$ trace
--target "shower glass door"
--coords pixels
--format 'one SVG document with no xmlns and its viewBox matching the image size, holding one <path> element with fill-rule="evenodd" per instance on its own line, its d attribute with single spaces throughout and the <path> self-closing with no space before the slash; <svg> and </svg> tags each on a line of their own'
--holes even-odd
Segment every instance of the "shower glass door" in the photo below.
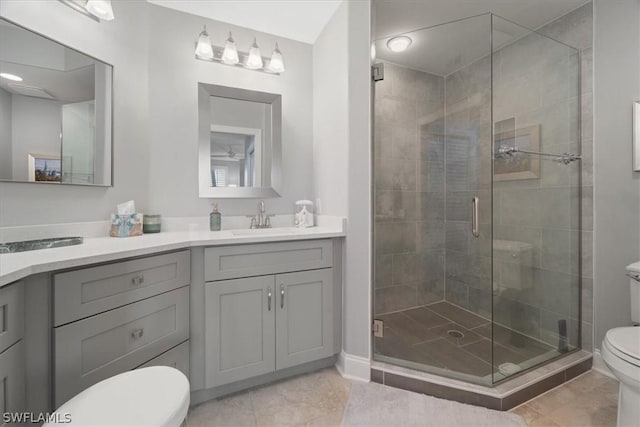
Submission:
<svg viewBox="0 0 640 427">
<path fill-rule="evenodd" d="M 580 56 L 576 49 L 490 14 L 486 14 L 375 40 L 379 80 L 374 82 L 374 132 L 373 151 L 374 191 L 374 293 L 373 315 L 377 329 L 373 342 L 374 360 L 489 386 L 580 347 L 580 238 L 581 234 L 580 139 Z M 412 39 L 406 51 L 391 50 L 398 35 Z"/>
<path fill-rule="evenodd" d="M 493 199 L 493 349 L 494 383 L 580 347 L 580 214 L 581 204 L 580 167 L 580 56 L 576 49 L 493 15 L 492 21 L 493 115 L 494 132 Z"/>
<path fill-rule="evenodd" d="M 373 340 L 374 360 L 385 362 L 487 385 L 492 384 L 494 372 L 492 334 L 492 91 L 491 15 L 487 14 L 403 34 L 411 39 L 411 45 L 404 52 L 392 52 L 388 43 L 392 36 L 376 40 L 376 62 L 383 68 L 384 79 L 374 82 L 374 293 L 373 318 L 381 323 L 380 332 Z"/>
</svg>

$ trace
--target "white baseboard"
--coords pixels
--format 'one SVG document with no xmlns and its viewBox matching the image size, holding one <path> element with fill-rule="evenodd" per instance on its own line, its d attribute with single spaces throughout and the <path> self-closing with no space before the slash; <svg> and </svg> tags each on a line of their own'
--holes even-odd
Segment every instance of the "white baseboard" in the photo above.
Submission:
<svg viewBox="0 0 640 427">
<path fill-rule="evenodd" d="M 343 351 L 339 354 L 337 364 L 336 362 L 336 367 L 341 376 L 347 379 L 361 381 L 369 382 L 371 369 L 369 359 L 354 355 L 348 354 Z"/>
<path fill-rule="evenodd" d="M 592 369 L 593 369 L 605 375 L 617 380 L 603 360 L 601 353 L 599 349 L 595 349 L 593 355 L 593 360 Z"/>
</svg>

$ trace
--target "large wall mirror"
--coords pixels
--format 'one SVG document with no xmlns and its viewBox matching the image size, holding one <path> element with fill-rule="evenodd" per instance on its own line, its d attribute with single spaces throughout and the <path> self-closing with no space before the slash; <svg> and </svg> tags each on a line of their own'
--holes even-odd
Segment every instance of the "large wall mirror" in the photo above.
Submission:
<svg viewBox="0 0 640 427">
<path fill-rule="evenodd" d="M 112 186 L 112 66 L 5 20 L 0 19 L 0 180 L 6 181 L 107 186 Z"/>
<path fill-rule="evenodd" d="M 281 165 L 281 95 L 215 85 L 199 83 L 199 195 L 203 198 L 254 198 L 277 197 L 280 183 Z"/>
</svg>

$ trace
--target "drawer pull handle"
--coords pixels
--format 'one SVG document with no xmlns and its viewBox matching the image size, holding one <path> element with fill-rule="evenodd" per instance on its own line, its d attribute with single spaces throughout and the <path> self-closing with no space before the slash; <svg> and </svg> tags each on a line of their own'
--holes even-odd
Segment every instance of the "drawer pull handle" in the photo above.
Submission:
<svg viewBox="0 0 640 427">
<path fill-rule="evenodd" d="M 135 341 L 141 338 L 144 334 L 144 330 L 141 328 L 139 329 L 137 329 L 131 332 L 131 338 L 134 342 Z"/>
<path fill-rule="evenodd" d="M 268 311 L 272 311 L 271 310 L 272 292 L 270 287 L 268 287 Z"/>
<path fill-rule="evenodd" d="M 141 284 L 144 283 L 144 276 L 142 275 L 138 276 L 136 276 L 131 279 L 132 284 L 136 286 Z"/>
<path fill-rule="evenodd" d="M 282 283 L 280 287 L 281 301 L 280 299 L 281 305 L 280 303 L 281 309 L 284 308 L 285 292 L 285 290 L 283 285 Z"/>
</svg>

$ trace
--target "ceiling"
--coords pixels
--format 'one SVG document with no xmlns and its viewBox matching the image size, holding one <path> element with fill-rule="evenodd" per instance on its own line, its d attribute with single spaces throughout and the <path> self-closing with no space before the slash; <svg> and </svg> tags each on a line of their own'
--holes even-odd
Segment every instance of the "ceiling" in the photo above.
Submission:
<svg viewBox="0 0 640 427">
<path fill-rule="evenodd" d="M 400 33 L 428 27 L 490 12 L 529 28 L 536 29 L 588 2 L 587 0 L 373 0 L 375 11 L 375 39 Z"/>
<path fill-rule="evenodd" d="M 218 0 L 214 1 L 192 0 L 146 0 L 151 3 L 184 12 L 279 36 L 307 43 L 313 44 L 343 0 Z"/>
<path fill-rule="evenodd" d="M 536 29 L 566 14 L 585 3 L 586 0 L 374 0 L 376 53 L 378 59 L 443 76 L 447 75 L 491 53 L 492 39 L 494 49 L 514 41 L 528 33 L 527 28 Z M 390 36 L 407 33 L 414 42 L 405 52 L 397 53 L 391 52 L 385 45 Z M 488 12 L 498 15 L 492 22 Z M 498 17 L 503 17 L 521 25 L 517 25 Z"/>
</svg>

